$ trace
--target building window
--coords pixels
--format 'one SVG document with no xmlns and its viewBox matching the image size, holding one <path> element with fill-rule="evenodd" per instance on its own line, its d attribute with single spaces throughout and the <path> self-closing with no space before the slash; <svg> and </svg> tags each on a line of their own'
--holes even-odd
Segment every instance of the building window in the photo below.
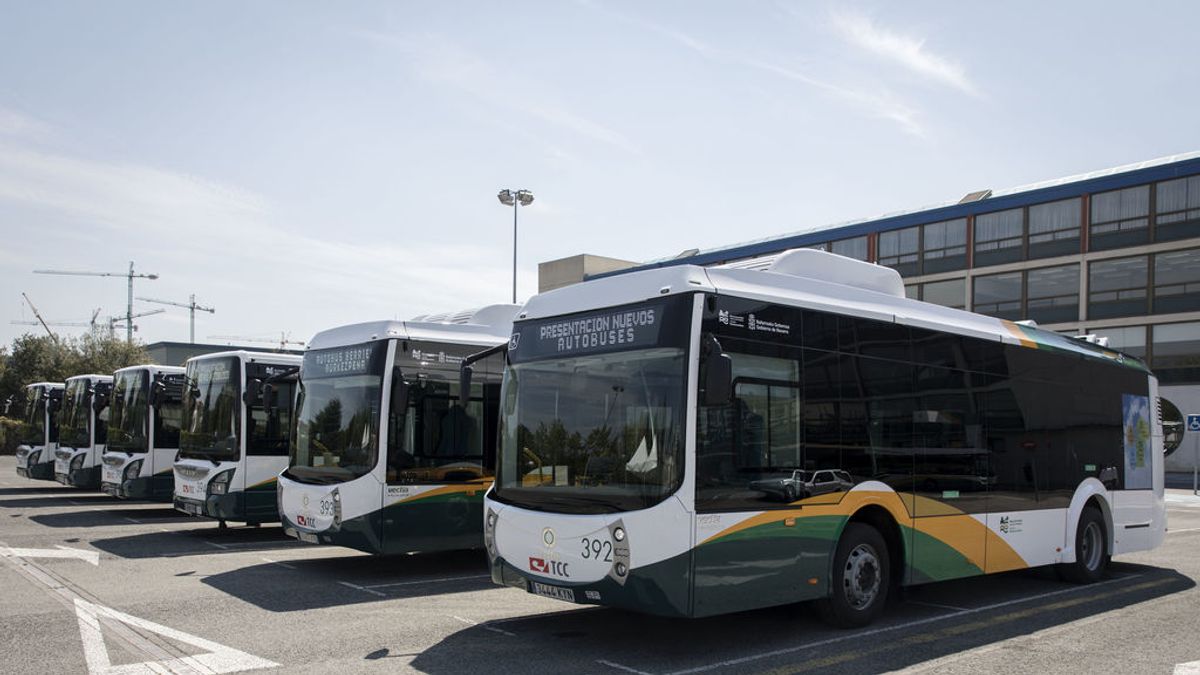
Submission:
<svg viewBox="0 0 1200 675">
<path fill-rule="evenodd" d="M 1079 243 L 1081 216 L 1081 199 L 1076 198 L 1031 206 L 1029 210 L 1029 258 L 1040 258 L 1077 253 L 1081 252 Z"/>
<path fill-rule="evenodd" d="M 905 287 L 905 292 L 906 298 L 910 299 L 919 300 L 920 298 L 920 284 L 907 284 Z"/>
<path fill-rule="evenodd" d="M 1185 323 L 1156 325 L 1152 327 L 1153 351 L 1151 368 L 1162 384 L 1200 383 L 1200 322 Z"/>
<path fill-rule="evenodd" d="M 1079 303 L 1079 264 L 1068 265 L 1028 270 L 1027 275 L 1027 300 L 1025 316 L 1040 323 L 1058 323 L 1078 320 Z"/>
<path fill-rule="evenodd" d="M 1200 310 L 1200 248 L 1156 254 L 1154 265 L 1153 313 L 1170 313 Z"/>
<path fill-rule="evenodd" d="M 1023 257 L 1023 210 L 1018 208 L 976 216 L 974 228 L 974 267 L 1020 261 Z"/>
<path fill-rule="evenodd" d="M 898 230 L 880 232 L 878 236 L 878 253 L 877 260 L 879 264 L 893 268 L 903 276 L 911 276 L 918 273 L 919 227 L 911 227 Z"/>
<path fill-rule="evenodd" d="M 827 251 L 829 247 L 827 243 L 820 243 L 816 244 L 812 244 L 804 248 L 806 248 L 814 250 Z"/>
<path fill-rule="evenodd" d="M 1200 236 L 1200 175 L 1163 182 L 1156 184 L 1156 194 L 1155 239 L 1159 241 L 1172 240 Z"/>
<path fill-rule="evenodd" d="M 1089 266 L 1089 293 L 1088 318 L 1095 319 L 1147 314 L 1148 259 L 1144 256 L 1092 262 Z"/>
<path fill-rule="evenodd" d="M 1091 197 L 1090 236 L 1090 250 L 1106 250 L 1140 244 L 1148 242 L 1149 186 L 1144 185 L 1095 195 Z"/>
<path fill-rule="evenodd" d="M 927 274 L 965 269 L 966 265 L 966 218 L 927 224 L 922 227 L 922 273 Z"/>
<path fill-rule="evenodd" d="M 973 310 L 977 312 L 1005 319 L 1018 320 L 1022 319 L 1022 272 L 1014 272 L 1003 274 L 975 277 L 974 284 Z"/>
<path fill-rule="evenodd" d="M 840 255 L 864 261 L 868 260 L 868 245 L 866 236 L 862 236 L 853 238 L 831 242 L 831 252 Z"/>
<path fill-rule="evenodd" d="M 1147 326 L 1131 326 L 1125 327 L 1093 328 L 1085 332 L 1108 338 L 1108 347 L 1142 359 L 1146 358 L 1147 334 Z"/>
<path fill-rule="evenodd" d="M 966 297 L 966 282 L 964 278 L 943 281 L 922 283 L 922 299 L 927 302 L 958 309 L 964 309 Z"/>
</svg>

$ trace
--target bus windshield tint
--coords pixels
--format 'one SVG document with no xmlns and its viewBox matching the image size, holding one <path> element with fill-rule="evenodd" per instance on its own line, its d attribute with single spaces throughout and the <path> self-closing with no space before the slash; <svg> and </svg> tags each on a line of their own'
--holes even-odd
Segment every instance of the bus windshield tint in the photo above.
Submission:
<svg viewBox="0 0 1200 675">
<path fill-rule="evenodd" d="M 374 467 L 377 459 L 383 374 L 387 351 L 387 340 L 374 343 L 311 351 L 305 354 L 301 374 L 297 419 L 288 475 L 301 482 L 340 482 L 363 476 Z"/>
<path fill-rule="evenodd" d="M 501 445 L 495 492 L 496 499 L 532 509 L 573 513 L 611 512 L 643 508 L 657 503 L 677 489 L 683 474 L 685 351 L 679 348 L 659 347 L 650 349 L 535 361 L 510 365 L 505 373 L 501 398 Z"/>
<path fill-rule="evenodd" d="M 89 421 L 90 417 L 90 398 L 88 394 L 90 385 L 89 380 L 71 380 L 64 394 L 60 423 L 60 443 L 64 446 L 80 449 L 90 447 Z"/>
<path fill-rule="evenodd" d="M 180 436 L 180 457 L 188 457 L 236 460 L 239 456 L 239 395 L 240 363 L 235 357 L 197 360 L 188 364 L 182 404 L 183 417 Z"/>
<path fill-rule="evenodd" d="M 134 370 L 119 373 L 114 379 L 110 408 L 109 449 L 131 453 L 147 451 L 148 373 L 144 370 Z"/>
</svg>

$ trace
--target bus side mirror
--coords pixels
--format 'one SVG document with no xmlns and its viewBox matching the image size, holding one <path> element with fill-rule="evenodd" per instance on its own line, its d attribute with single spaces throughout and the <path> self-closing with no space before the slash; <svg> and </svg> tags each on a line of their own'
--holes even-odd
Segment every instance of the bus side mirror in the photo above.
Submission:
<svg viewBox="0 0 1200 675">
<path fill-rule="evenodd" d="M 93 394 L 92 403 L 93 412 L 99 413 L 109 405 L 109 398 L 108 393 L 97 391 Z"/>
<path fill-rule="evenodd" d="M 277 391 L 275 386 L 270 383 L 263 383 L 258 389 L 257 396 L 261 398 L 262 407 L 268 415 L 272 414 L 277 406 Z"/>
<path fill-rule="evenodd" d="M 729 404 L 732 399 L 732 360 L 729 355 L 723 352 L 719 343 L 714 336 L 708 335 L 702 353 L 704 357 L 702 367 L 702 389 L 700 393 L 700 405 L 705 406 L 721 406 Z"/>
<path fill-rule="evenodd" d="M 150 404 L 156 408 L 160 406 L 165 402 L 166 388 L 165 384 L 161 381 L 157 380 L 150 387 L 148 399 Z"/>
<path fill-rule="evenodd" d="M 460 374 L 459 405 L 464 409 L 468 406 L 470 399 L 470 394 L 473 371 L 472 365 L 463 365 L 460 370 Z"/>
<path fill-rule="evenodd" d="M 253 405 L 264 395 L 263 388 L 270 385 L 264 385 L 261 380 L 254 378 L 247 379 L 245 390 L 243 394 L 243 402 L 247 405 Z"/>
<path fill-rule="evenodd" d="M 391 400 L 390 405 L 392 413 L 403 419 L 408 402 L 407 400 L 409 388 L 408 384 L 403 378 L 398 367 L 393 372 L 393 377 L 391 387 Z"/>
</svg>

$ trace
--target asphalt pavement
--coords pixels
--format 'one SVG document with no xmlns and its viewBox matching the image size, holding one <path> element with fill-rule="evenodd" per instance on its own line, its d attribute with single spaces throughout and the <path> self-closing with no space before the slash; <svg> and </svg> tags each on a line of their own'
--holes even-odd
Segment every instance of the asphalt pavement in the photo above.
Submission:
<svg viewBox="0 0 1200 675">
<path fill-rule="evenodd" d="M 1168 500 L 1170 531 L 1159 550 L 1115 558 L 1108 577 L 1094 586 L 1074 586 L 1041 569 L 915 587 L 894 600 L 881 621 L 865 629 L 837 630 L 824 626 L 806 604 L 698 620 L 665 619 L 606 609 L 579 607 L 491 585 L 481 551 L 385 557 L 303 544 L 285 537 L 277 526 L 218 529 L 216 523 L 179 514 L 164 504 L 133 503 L 16 476 L 11 456 L 0 458 L 0 673 L 328 672 L 665 673 L 829 672 L 1046 673 L 1200 673 L 1200 641 L 1194 636 L 1200 612 L 1200 501 L 1187 490 L 1172 490 Z"/>
</svg>

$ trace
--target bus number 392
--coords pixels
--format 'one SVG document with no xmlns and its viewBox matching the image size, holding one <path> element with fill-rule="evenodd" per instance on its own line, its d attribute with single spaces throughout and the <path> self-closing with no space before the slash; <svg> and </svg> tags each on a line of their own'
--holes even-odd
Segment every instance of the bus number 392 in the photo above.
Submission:
<svg viewBox="0 0 1200 675">
<path fill-rule="evenodd" d="M 587 559 L 602 560 L 605 562 L 612 562 L 612 542 L 598 539 L 591 539 L 586 537 L 581 539 L 583 549 L 582 558 Z"/>
</svg>

